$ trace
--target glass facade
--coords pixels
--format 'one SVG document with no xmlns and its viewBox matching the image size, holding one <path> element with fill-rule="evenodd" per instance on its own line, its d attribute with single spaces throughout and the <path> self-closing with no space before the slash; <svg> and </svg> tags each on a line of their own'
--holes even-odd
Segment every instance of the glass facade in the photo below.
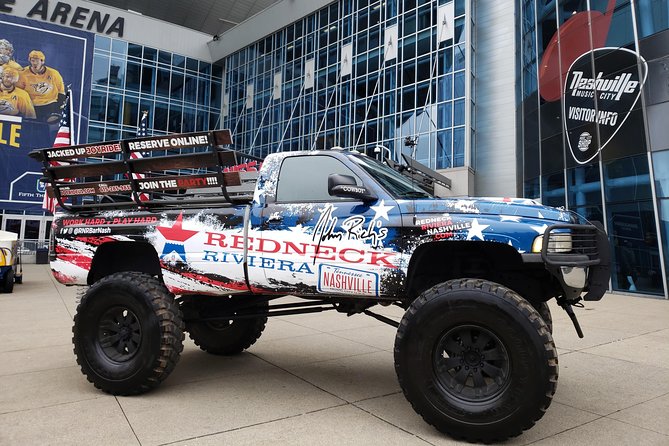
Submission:
<svg viewBox="0 0 669 446">
<path fill-rule="evenodd" d="M 95 38 L 91 101 L 88 132 L 88 142 L 106 141 L 135 137 L 139 120 L 143 111 L 148 111 L 148 135 L 201 131 L 220 128 L 220 115 L 222 100 L 222 67 L 173 53 L 98 35 Z"/>
<path fill-rule="evenodd" d="M 604 222 L 609 235 L 613 259 L 611 286 L 613 290 L 654 295 L 665 295 L 669 231 L 667 168 L 669 164 L 666 117 L 669 113 L 669 92 L 667 88 L 669 53 L 669 4 L 665 1 L 643 0 L 566 0 L 554 1 L 520 0 L 520 113 L 522 117 L 519 154 L 522 158 L 524 195 L 554 206 L 564 206 L 590 219 Z"/>
<path fill-rule="evenodd" d="M 223 115 L 223 127 L 232 129 L 235 145 L 260 157 L 275 151 L 304 150 L 337 146 L 373 152 L 375 146 L 384 146 L 376 152 L 388 149 L 398 157 L 399 153 L 411 154 L 415 149 L 415 158 L 433 168 L 440 169 L 463 166 L 471 161 L 466 149 L 471 128 L 467 115 L 475 100 L 468 91 L 473 72 L 468 62 L 473 50 L 467 36 L 471 27 L 465 7 L 466 0 L 390 0 L 340 0 L 227 57 Z M 445 27 L 439 17 L 440 6 L 452 5 L 452 38 L 439 36 Z M 415 148 L 405 146 L 406 137 L 417 138 Z M 350 62 L 345 48 L 352 48 Z"/>
<path fill-rule="evenodd" d="M 159 49 L 101 35 L 95 35 L 87 142 L 135 137 L 142 112 L 147 110 L 149 135 L 230 128 L 236 148 L 260 156 L 279 151 L 340 147 L 354 148 L 372 155 L 391 154 L 396 161 L 404 153 L 435 169 L 467 168 L 478 180 L 489 173 L 476 172 L 476 56 L 481 75 L 494 80 L 501 70 L 483 54 L 477 54 L 476 12 L 479 5 L 481 31 L 487 21 L 485 3 L 474 0 L 338 0 L 225 57 L 218 65 Z M 610 237 L 613 259 L 612 290 L 667 296 L 667 266 L 669 262 L 669 87 L 669 3 L 665 0 L 518 0 L 508 11 L 517 21 L 516 44 L 498 48 L 511 59 L 516 53 L 517 130 L 517 168 L 523 195 L 553 206 L 564 207 L 604 224 Z M 488 105 L 487 85 L 479 79 L 479 112 L 497 109 Z M 492 149 L 482 142 L 479 169 L 483 169 Z M 478 45 L 483 49 L 491 36 L 481 34 Z M 492 132 L 479 120 L 480 131 Z M 12 213 L 1 211 L 3 221 Z"/>
</svg>

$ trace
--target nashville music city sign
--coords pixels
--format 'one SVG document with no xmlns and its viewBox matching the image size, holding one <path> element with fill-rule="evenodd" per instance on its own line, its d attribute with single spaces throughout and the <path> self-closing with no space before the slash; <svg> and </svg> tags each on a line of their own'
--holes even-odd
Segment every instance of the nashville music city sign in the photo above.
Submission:
<svg viewBox="0 0 669 446">
<path fill-rule="evenodd" d="M 624 48 L 599 48 L 585 53 L 576 59 L 569 70 L 565 84 L 563 107 L 564 125 L 569 147 L 574 158 L 580 164 L 586 164 L 596 157 L 622 128 L 638 101 L 642 88 L 647 76 L 647 64 L 643 58 L 635 52 Z"/>
</svg>

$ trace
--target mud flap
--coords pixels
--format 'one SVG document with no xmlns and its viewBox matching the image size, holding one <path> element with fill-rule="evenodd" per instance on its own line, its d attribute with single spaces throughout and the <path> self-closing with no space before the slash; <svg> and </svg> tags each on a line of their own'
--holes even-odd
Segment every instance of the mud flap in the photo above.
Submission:
<svg viewBox="0 0 669 446">
<path fill-rule="evenodd" d="M 583 297 L 585 301 L 599 301 L 607 290 L 608 292 L 610 277 L 610 266 L 611 258 L 610 247 L 608 237 L 604 230 L 603 225 L 599 222 L 591 222 L 598 229 L 597 234 L 597 248 L 599 255 L 600 262 L 596 265 L 590 266 L 588 280 L 589 285 L 587 294 Z"/>
</svg>

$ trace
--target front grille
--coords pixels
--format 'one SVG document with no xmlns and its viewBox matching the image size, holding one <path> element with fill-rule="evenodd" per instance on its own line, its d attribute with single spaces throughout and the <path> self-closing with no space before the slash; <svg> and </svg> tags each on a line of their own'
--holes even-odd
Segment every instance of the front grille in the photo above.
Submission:
<svg viewBox="0 0 669 446">
<path fill-rule="evenodd" d="M 561 224 L 548 227 L 545 232 L 544 237 L 544 244 L 542 248 L 542 256 L 545 261 L 550 264 L 568 266 L 586 266 L 598 264 L 600 261 L 599 244 L 599 229 L 593 225 L 584 225 Z"/>
<path fill-rule="evenodd" d="M 597 244 L 597 228 L 593 227 L 582 227 L 572 231 L 572 245 L 573 243 L 572 251 L 573 253 L 587 255 L 590 259 L 595 259 L 599 257 L 599 254 Z"/>
</svg>

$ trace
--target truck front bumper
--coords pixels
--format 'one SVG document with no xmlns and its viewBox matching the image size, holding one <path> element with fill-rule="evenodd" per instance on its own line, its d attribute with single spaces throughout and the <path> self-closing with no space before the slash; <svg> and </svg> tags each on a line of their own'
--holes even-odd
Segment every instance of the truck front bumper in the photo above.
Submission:
<svg viewBox="0 0 669 446">
<path fill-rule="evenodd" d="M 601 224 L 597 222 L 588 225 L 564 224 L 551 225 L 545 230 L 541 255 L 542 260 L 549 271 L 560 281 L 567 300 L 577 300 L 583 291 L 587 291 L 583 299 L 587 301 L 596 301 L 601 299 L 604 293 L 608 290 L 610 277 L 610 250 L 608 237 Z M 556 246 L 564 239 L 564 234 L 571 234 L 571 249 L 567 252 L 557 252 L 552 247 Z"/>
<path fill-rule="evenodd" d="M 587 301 L 595 301 L 600 300 L 609 287 L 610 273 L 610 249 L 607 235 L 599 223 L 586 225 L 566 224 L 558 224 L 550 226 L 545 230 L 541 253 L 531 254 L 523 254 L 524 263 L 543 263 L 545 267 L 559 282 L 562 288 L 564 297 L 569 301 L 574 301 L 579 299 L 585 290 L 586 294 L 583 299 Z M 571 234 L 571 244 L 567 250 L 564 246 L 565 234 Z M 554 248 L 560 245 L 560 249 Z"/>
</svg>

